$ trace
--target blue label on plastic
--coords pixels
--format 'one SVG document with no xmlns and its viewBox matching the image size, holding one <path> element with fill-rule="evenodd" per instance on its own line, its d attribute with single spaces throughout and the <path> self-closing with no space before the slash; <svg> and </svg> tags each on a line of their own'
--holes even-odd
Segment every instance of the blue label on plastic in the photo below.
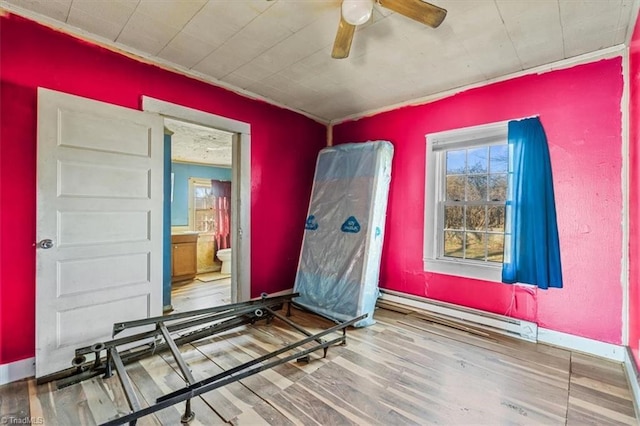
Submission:
<svg viewBox="0 0 640 426">
<path fill-rule="evenodd" d="M 308 230 L 317 230 L 318 228 L 318 224 L 316 219 L 314 215 L 310 215 L 307 219 L 305 225 L 305 229 Z"/>
<path fill-rule="evenodd" d="M 381 235 L 381 231 L 380 227 L 376 227 L 375 232 L 375 236 L 376 238 L 380 236 Z"/>
<path fill-rule="evenodd" d="M 354 216 L 351 216 L 342 224 L 341 229 L 342 232 L 355 233 L 359 233 L 361 228 L 360 225 Z"/>
</svg>

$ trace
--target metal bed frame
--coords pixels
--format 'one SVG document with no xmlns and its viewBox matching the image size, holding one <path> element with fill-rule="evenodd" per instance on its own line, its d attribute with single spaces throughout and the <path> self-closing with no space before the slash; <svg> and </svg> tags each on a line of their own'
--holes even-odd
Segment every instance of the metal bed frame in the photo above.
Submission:
<svg viewBox="0 0 640 426">
<path fill-rule="evenodd" d="M 180 422 L 187 423 L 196 416 L 191 409 L 191 399 L 205 393 L 290 361 L 309 362 L 311 353 L 322 349 L 325 358 L 330 345 L 346 344 L 346 328 L 365 318 L 367 314 L 342 322 L 311 312 L 336 323 L 331 327 L 314 334 L 289 319 L 291 305 L 297 293 L 282 296 L 270 297 L 264 292 L 260 299 L 179 313 L 113 324 L 113 337 L 124 331 L 142 327 L 154 329 L 76 349 L 71 368 L 38 379 L 39 384 L 55 380 L 59 389 L 99 375 L 109 378 L 116 372 L 131 412 L 106 422 L 102 426 L 127 424 L 135 426 L 137 419 L 181 402 L 186 401 L 185 410 Z M 178 346 L 220 333 L 247 324 L 253 324 L 261 319 L 269 323 L 276 317 L 306 337 L 279 349 L 202 380 L 195 380 L 188 365 L 181 356 Z M 170 351 L 174 358 L 185 382 L 184 387 L 158 398 L 154 404 L 142 408 L 130 378 L 126 372 L 125 365 L 166 350 Z M 323 337 L 340 331 L 340 335 L 327 340 Z M 286 316 L 278 313 L 286 302 L 287 308 Z M 93 360 L 86 358 L 93 353 Z"/>
</svg>

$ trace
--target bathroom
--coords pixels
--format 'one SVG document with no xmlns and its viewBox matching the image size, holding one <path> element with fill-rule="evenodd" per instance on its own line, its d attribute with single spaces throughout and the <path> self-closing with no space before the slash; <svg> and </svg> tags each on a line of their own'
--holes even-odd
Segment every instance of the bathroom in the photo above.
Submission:
<svg viewBox="0 0 640 426">
<path fill-rule="evenodd" d="M 189 304 L 188 309 L 199 308 L 202 301 L 194 302 L 189 295 L 197 291 L 201 296 L 203 285 L 208 289 L 217 289 L 216 295 L 209 292 L 215 298 L 204 303 L 228 303 L 231 283 L 231 219 L 232 133 L 170 119 L 165 119 L 165 145 L 169 142 L 171 153 L 170 227 L 171 231 L 171 282 L 172 304 L 164 310 L 186 310 L 185 302 Z"/>
</svg>

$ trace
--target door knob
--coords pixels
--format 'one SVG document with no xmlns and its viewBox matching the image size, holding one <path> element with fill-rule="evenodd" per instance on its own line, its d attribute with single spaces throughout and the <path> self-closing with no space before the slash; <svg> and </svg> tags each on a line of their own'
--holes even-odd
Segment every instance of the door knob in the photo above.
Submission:
<svg viewBox="0 0 640 426">
<path fill-rule="evenodd" d="M 38 247 L 44 249 L 48 249 L 52 248 L 54 244 L 52 240 L 50 239 L 43 239 L 38 243 Z"/>
</svg>

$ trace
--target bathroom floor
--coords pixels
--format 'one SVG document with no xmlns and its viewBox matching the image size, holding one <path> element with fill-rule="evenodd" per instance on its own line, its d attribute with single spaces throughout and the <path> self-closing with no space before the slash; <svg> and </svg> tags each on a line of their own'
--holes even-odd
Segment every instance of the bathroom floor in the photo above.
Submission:
<svg viewBox="0 0 640 426">
<path fill-rule="evenodd" d="M 230 275 L 223 275 L 218 272 L 198 275 L 195 280 L 181 284 L 172 286 L 172 305 L 174 309 L 171 313 L 183 312 L 191 310 L 200 309 L 231 303 L 231 279 Z"/>
</svg>

